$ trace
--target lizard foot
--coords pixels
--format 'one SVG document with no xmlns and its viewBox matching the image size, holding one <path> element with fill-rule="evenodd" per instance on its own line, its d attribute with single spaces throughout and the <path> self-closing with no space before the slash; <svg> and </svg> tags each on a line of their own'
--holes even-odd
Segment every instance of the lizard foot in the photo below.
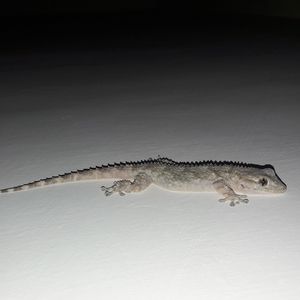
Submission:
<svg viewBox="0 0 300 300">
<path fill-rule="evenodd" d="M 113 192 L 112 187 L 109 187 L 101 186 L 101 190 L 105 192 L 103 193 L 107 196 L 109 196 L 113 194 Z"/>
<path fill-rule="evenodd" d="M 117 181 L 114 182 L 112 186 L 108 187 L 102 186 L 101 188 L 104 192 L 106 196 L 110 196 L 114 193 L 119 193 L 120 196 L 123 196 L 128 193 L 133 193 L 140 192 L 146 189 L 152 182 L 152 178 L 148 175 L 144 173 L 140 173 L 135 176 L 133 181 L 132 181 L 125 179 Z"/>
<path fill-rule="evenodd" d="M 125 192 L 131 184 L 132 183 L 128 180 L 122 180 L 120 181 L 116 181 L 112 186 L 108 187 L 103 186 L 102 185 L 101 190 L 105 192 L 103 193 L 107 196 L 111 196 L 114 193 L 119 193 L 120 196 L 122 196 L 126 195 Z"/>
<path fill-rule="evenodd" d="M 229 205 L 233 207 L 234 206 L 237 204 L 241 203 L 245 203 L 245 204 L 249 202 L 248 198 L 247 200 L 247 195 L 246 195 L 233 194 L 221 199 L 219 199 L 219 202 L 230 202 L 230 204 Z"/>
</svg>

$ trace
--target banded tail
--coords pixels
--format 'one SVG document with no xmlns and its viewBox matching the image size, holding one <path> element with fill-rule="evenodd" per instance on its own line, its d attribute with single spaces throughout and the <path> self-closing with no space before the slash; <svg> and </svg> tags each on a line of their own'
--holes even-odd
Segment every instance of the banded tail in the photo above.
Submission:
<svg viewBox="0 0 300 300">
<path fill-rule="evenodd" d="M 84 181 L 95 181 L 103 179 L 126 179 L 132 177 L 132 166 L 124 164 L 113 164 L 111 165 L 104 165 L 100 167 L 89 168 L 89 169 L 78 170 L 48 178 L 42 179 L 28 183 L 0 190 L 0 194 L 30 190 L 31 189 L 38 188 L 55 185 L 75 182 Z"/>
</svg>

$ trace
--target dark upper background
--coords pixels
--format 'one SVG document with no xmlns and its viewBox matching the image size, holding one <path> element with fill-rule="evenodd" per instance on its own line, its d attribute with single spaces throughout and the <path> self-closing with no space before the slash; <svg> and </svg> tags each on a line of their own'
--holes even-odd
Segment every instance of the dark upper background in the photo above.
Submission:
<svg viewBox="0 0 300 300">
<path fill-rule="evenodd" d="M 53 23 L 78 24 L 83 28 L 86 23 L 103 24 L 106 30 L 113 28 L 125 26 L 129 24 L 155 26 L 160 24 L 185 26 L 192 23 L 195 25 L 207 23 L 211 25 L 220 23 L 220 19 L 223 24 L 229 24 L 231 19 L 247 19 L 257 17 L 261 22 L 269 17 L 277 17 L 293 19 L 294 20 L 300 17 L 300 2 L 297 0 L 229 0 L 225 1 L 221 0 L 208 1 L 194 0 L 147 0 L 115 0 L 111 1 L 95 0 L 7 0 L 1 4 L 0 12 L 2 32 L 9 31 L 16 27 L 21 32 L 28 24 L 34 23 L 32 31 L 38 31 L 39 24 Z M 51 31 L 51 26 L 47 26 L 47 31 Z"/>
<path fill-rule="evenodd" d="M 115 0 L 111 1 L 95 0 L 29 0 L 25 1 L 21 0 L 6 0 L 1 6 L 0 16 L 22 16 L 45 15 L 70 14 L 114 14 L 112 13 L 126 14 L 134 12 L 137 13 L 155 13 L 159 12 L 183 14 L 204 15 L 211 13 L 217 13 L 226 14 L 230 13 L 255 14 L 298 18 L 300 15 L 300 2 L 297 0 L 246 0 L 242 1 L 236 0 L 229 0 L 225 1 L 217 0 L 213 1 L 171 0 L 152 1 L 134 0 Z"/>
<path fill-rule="evenodd" d="M 248 32 L 255 32 L 265 30 L 289 35 L 293 34 L 297 39 L 299 25 L 297 20 L 300 16 L 300 1 L 294 0 L 248 0 L 244 1 L 234 0 L 221 1 L 163 0 L 159 1 L 123 0 L 104 1 L 100 0 L 17 0 L 7 0 L 1 4 L 0 13 L 1 19 L 0 23 L 1 43 L 0 49 L 7 52 L 19 50 L 37 45 L 45 47 L 56 44 L 71 44 L 75 41 L 85 41 L 88 48 L 90 40 L 93 48 L 97 42 L 99 47 L 115 42 L 124 45 L 143 40 L 154 41 L 159 37 L 170 36 L 169 40 L 186 40 L 189 35 L 194 41 L 196 34 L 209 35 L 214 34 L 223 35 L 234 32 L 236 38 L 240 37 Z"/>
<path fill-rule="evenodd" d="M 297 61 L 300 47 L 300 0 L 248 0 L 244 1 L 234 0 L 221 1 L 163 0 L 158 1 L 126 0 L 114 0 L 110 1 L 96 0 L 6 0 L 0 8 L 0 90 L 16 89 L 16 78 L 23 78 L 22 70 L 37 68 L 47 71 L 48 67 L 67 64 L 79 66 L 77 70 L 80 77 L 80 68 L 89 65 L 101 66 L 105 64 L 109 70 L 116 65 L 122 70 L 122 62 L 128 66 L 142 66 L 146 69 L 155 62 L 158 72 L 176 66 L 179 59 L 187 58 L 190 62 L 185 68 L 190 68 L 199 61 L 214 61 L 232 57 L 237 58 L 244 55 L 247 59 L 272 54 L 277 55 L 275 61 L 284 63 L 287 58 L 293 57 L 292 62 Z M 57 84 L 54 79 L 53 85 Z"/>
</svg>

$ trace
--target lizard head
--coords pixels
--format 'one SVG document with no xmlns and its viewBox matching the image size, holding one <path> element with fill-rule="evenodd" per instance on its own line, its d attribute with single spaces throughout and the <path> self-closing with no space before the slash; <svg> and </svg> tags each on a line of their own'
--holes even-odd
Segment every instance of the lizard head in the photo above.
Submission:
<svg viewBox="0 0 300 300">
<path fill-rule="evenodd" d="M 273 166 L 269 165 L 265 165 L 258 168 L 251 168 L 245 172 L 246 174 L 240 178 L 239 185 L 239 189 L 244 192 L 253 193 L 284 193 L 287 189 L 286 185 L 280 178 L 277 174 Z"/>
</svg>

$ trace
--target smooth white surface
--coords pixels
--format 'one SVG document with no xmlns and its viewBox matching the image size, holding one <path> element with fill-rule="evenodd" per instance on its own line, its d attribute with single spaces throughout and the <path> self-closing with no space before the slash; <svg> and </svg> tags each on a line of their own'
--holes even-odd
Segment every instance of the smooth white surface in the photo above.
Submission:
<svg viewBox="0 0 300 300">
<path fill-rule="evenodd" d="M 1 162 L 0 175 L 1 187 L 11 186 L 73 170 L 115 161 L 136 160 L 162 155 L 177 160 L 230 160 L 273 164 L 281 178 L 289 185 L 287 194 L 280 196 L 251 196 L 249 204 L 233 208 L 217 202 L 217 194 L 190 194 L 170 193 L 152 187 L 142 194 L 106 198 L 100 190 L 101 183 L 72 184 L 0 196 L 0 299 L 52 299 L 123 299 L 187 299 L 231 299 L 300 299 L 300 204 L 299 197 L 300 163 L 299 80 L 300 72 L 299 63 L 289 56 L 266 53 L 256 56 L 244 54 L 239 57 L 200 57 L 186 49 L 180 52 L 165 50 L 157 57 L 150 51 L 126 57 L 103 57 L 98 53 L 89 53 L 88 57 L 74 53 L 57 59 L 43 54 L 17 62 L 14 71 L 3 68 L 1 72 L 1 95 L 3 106 L 0 115 Z"/>
</svg>

